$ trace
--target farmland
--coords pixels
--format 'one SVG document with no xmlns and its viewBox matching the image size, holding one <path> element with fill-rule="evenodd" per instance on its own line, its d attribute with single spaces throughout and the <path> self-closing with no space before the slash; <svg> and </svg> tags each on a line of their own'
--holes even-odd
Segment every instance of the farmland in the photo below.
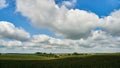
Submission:
<svg viewBox="0 0 120 68">
<path fill-rule="evenodd" d="M 0 57 L 0 68 L 120 68 L 120 54 L 118 53 L 112 53 L 110 54 L 76 54 L 78 55 L 74 54 L 60 54 L 52 55 L 54 54 L 50 55 L 51 54 L 47 55 L 49 54 L 42 55 L 36 54 L 1 54 Z"/>
</svg>

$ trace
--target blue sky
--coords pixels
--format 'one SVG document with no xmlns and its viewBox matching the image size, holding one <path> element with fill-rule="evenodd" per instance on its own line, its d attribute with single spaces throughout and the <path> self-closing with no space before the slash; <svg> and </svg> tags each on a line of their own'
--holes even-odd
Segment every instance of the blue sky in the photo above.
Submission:
<svg viewBox="0 0 120 68">
<path fill-rule="evenodd" d="M 53 14 L 53 16 L 55 16 L 56 17 L 54 21 L 56 22 L 56 23 L 52 23 L 54 22 L 52 21 L 54 18 L 55 17 L 51 18 L 49 17 L 49 13 L 51 16 L 52 14 L 52 11 L 51 13 L 46 11 L 44 15 L 44 9 L 38 7 L 38 5 L 36 5 L 34 5 L 39 3 L 33 3 L 28 10 L 28 11 L 24 9 L 25 8 L 27 9 L 28 6 L 25 5 L 23 5 L 27 3 L 22 4 L 22 6 L 22 8 L 20 3 L 24 3 L 22 1 L 14 0 L 6 0 L 6 3 L 4 4 L 8 4 L 7 6 L 0 9 L 0 21 L 4 21 L 9 22 L 15 26 L 15 28 L 22 30 L 22 28 L 25 32 L 29 33 L 31 38 L 35 35 L 46 35 L 53 38 L 62 40 L 64 37 L 64 40 L 70 40 L 77 41 L 83 39 L 86 41 L 89 39 L 89 35 L 92 34 L 94 35 L 94 33 L 90 33 L 90 31 L 92 31 L 94 29 L 97 31 L 99 36 L 101 36 L 101 34 L 107 35 L 112 35 L 113 38 L 112 39 L 113 41 L 114 36 L 117 37 L 117 41 L 115 42 L 118 42 L 119 34 L 119 31 L 118 28 L 108 28 L 112 26 L 111 25 L 101 26 L 102 25 L 94 27 L 95 24 L 90 25 L 90 28 L 89 27 L 89 25 L 83 24 L 81 21 L 85 22 L 89 22 L 87 23 L 90 24 L 91 20 L 95 20 L 96 23 L 100 21 L 96 21 L 97 19 L 102 20 L 100 19 L 107 20 L 103 17 L 109 18 L 110 15 L 113 19 L 113 17 L 118 13 L 119 16 L 120 5 L 120 0 L 83 0 L 55 0 L 55 5 L 58 5 L 59 7 L 58 11 L 59 10 L 61 14 L 65 15 L 65 13 L 69 13 L 70 10 L 74 10 L 69 14 L 75 13 L 75 14 L 72 15 L 76 17 L 77 16 L 78 18 L 79 19 L 74 19 L 73 17 L 73 23 L 67 21 L 67 26 L 63 23 L 61 24 L 56 24 L 57 22 L 56 20 L 57 16 L 58 18 L 61 17 L 56 15 L 58 14 Z M 4 36 L 0 35 L 1 40 L 9 39 L 9 41 L 19 41 L 23 43 L 26 41 L 24 41 L 23 41 L 16 39 L 7 38 L 7 36 Z M 43 7 L 46 6 L 48 7 L 47 11 L 48 10 L 52 7 L 51 5 L 54 5 L 52 1 L 46 1 L 46 0 L 44 1 L 46 5 L 45 6 L 44 4 Z M 71 46 L 72 47 L 76 49 L 76 50 L 73 49 L 73 51 L 77 51 L 79 52 L 79 48 L 81 48 L 82 44 L 82 42 L 80 42 L 80 44 L 79 45 Z M 74 27 L 68 27 L 68 26 L 72 26 L 69 24 L 73 24 L 73 26 L 75 26 L 77 27 L 75 29 L 71 29 Z M 117 21 L 115 21 L 116 24 L 115 25 L 120 23 L 119 21 L 119 17 L 118 17 Z M 44 16 L 42 17 L 48 20 L 44 20 L 42 21 L 40 16 Z M 58 12 L 56 8 L 54 10 L 53 8 L 53 12 Z M 35 19 L 34 14 L 37 18 L 37 15 L 39 20 Z M 50 2 L 50 3 L 50 7 L 48 6 L 47 5 L 48 2 Z M 68 4 L 72 4 L 72 8 L 71 6 L 66 6 Z M 45 24 L 39 24 L 43 22 L 48 22 Z M 67 50 L 64 51 L 69 52 L 69 46 Z M 0 50 L 1 52 L 5 51 L 4 47 L 3 50 Z M 58 19 L 59 20 L 63 22 L 64 22 L 64 20 Z M 118 47 L 119 47 L 117 43 L 114 44 Z M 32 9 L 32 5 L 36 7 Z M 95 51 L 97 52 L 96 49 L 94 50 L 92 50 L 92 52 Z M 40 4 L 42 4 L 42 1 L 39 1 Z M 47 14 L 48 14 L 49 19 L 47 19 Z M 58 49 L 58 52 L 63 52 Z M 91 44 L 92 43 L 88 43 L 92 46 L 93 43 Z M 87 16 L 85 17 L 84 17 L 84 13 Z M 110 31 L 112 30 L 115 30 L 115 32 Z M 29 4 L 31 4 L 31 2 L 28 1 Z M 90 16 L 92 18 L 90 19 L 88 19 Z M 80 32 L 76 30 L 80 29 Z M 36 14 L 37 12 L 41 12 L 40 13 Z M 64 13 L 60 11 L 62 11 L 63 9 Z M 25 13 L 27 12 L 31 14 L 29 14 Z M 43 9 L 43 12 L 40 11 Z M 2 34 L 2 30 L 0 33 L 1 34 Z M 62 8 L 64 6 L 66 7 L 64 8 Z M 80 25 L 81 26 L 77 26 L 78 25 L 76 24 Z M 118 33 L 118 34 L 114 35 L 116 33 Z M 30 42 L 30 40 L 27 41 L 28 42 Z M 115 43 L 111 43 L 111 45 L 113 44 Z M 8 50 L 9 52 L 9 48 L 8 46 Z M 86 50 L 86 52 L 88 52 L 87 49 Z M 19 51 L 17 52 L 21 52 L 23 51 Z M 24 8 L 23 7 L 23 6 L 26 6 Z M 34 12 L 31 13 L 31 11 L 32 11 Z M 116 50 L 120 51 L 119 49 Z M 1 3 L 2 1 L 2 0 L 0 1 Z M 41 6 L 43 6 L 42 5 L 40 5 L 39 6 Z M 64 9 L 65 9 L 67 10 L 65 11 Z M 77 8 L 78 10 L 78 11 L 76 10 Z M 84 19 L 87 20 L 85 21 L 84 20 Z M 75 21 L 79 20 L 78 21 L 78 22 Z M 97 44 L 98 43 L 94 43 L 95 44 Z M 23 50 L 25 48 L 24 46 Z M 48 51 L 50 51 L 49 48 Z M 39 0 L 34 0 L 37 1 Z M 59 28 L 57 27 L 60 26 Z M 95 46 L 98 47 L 100 46 Z M 22 49 L 21 47 L 20 50 Z M 104 48 L 103 51 L 104 53 Z M 15 50 L 11 51 L 12 52 Z M 110 51 L 113 52 L 115 51 Z M 27 2 L 26 0 L 25 2 Z M 1 4 L 0 6 L 2 6 Z M 112 14 L 113 12 L 113 16 Z M 74 15 L 76 14 L 78 15 Z M 83 14 L 83 18 L 82 16 Z M 80 19 L 79 17 L 80 15 Z M 67 17 L 66 19 L 68 19 Z M 114 22 L 114 21 L 112 18 L 113 21 Z M 105 20 L 104 22 L 106 22 Z M 88 29 L 86 29 L 87 27 Z M 85 31 L 83 30 L 85 29 Z M 58 44 L 57 42 L 56 44 Z M 84 49 L 84 47 L 82 48 Z M 56 48 L 55 50 L 57 50 Z M 110 50 L 109 48 L 108 50 Z M 30 10 L 30 13 L 29 11 Z M 70 18 L 71 20 L 71 17 Z M 80 22 L 82 23 L 79 23 Z M 65 25 L 62 25 L 63 24 Z M 85 28 L 84 27 L 85 25 Z M 63 28 L 65 29 L 62 29 Z M 106 31 L 103 31 L 104 30 Z M 63 47 L 64 49 L 64 46 Z M 33 49 L 34 51 L 34 48 Z M 29 49 L 28 50 L 29 52 Z"/>
<path fill-rule="evenodd" d="M 120 8 L 119 0 L 91 0 L 93 1 L 89 0 L 85 1 L 86 0 L 78 0 L 77 5 L 74 7 L 77 8 L 84 10 L 90 11 L 95 13 L 101 17 L 104 16 L 108 16 L 111 12 Z"/>
<path fill-rule="evenodd" d="M 75 9 L 79 9 L 93 12 L 97 14 L 98 15 L 100 16 L 98 17 L 107 16 L 111 13 L 111 12 L 120 8 L 120 5 L 119 0 L 91 0 L 93 1 L 89 0 L 77 0 L 77 2 L 76 2 L 74 7 Z M 55 0 L 57 4 L 61 3 L 63 0 Z M 69 0 L 64 0 L 66 1 L 67 1 Z"/>
</svg>

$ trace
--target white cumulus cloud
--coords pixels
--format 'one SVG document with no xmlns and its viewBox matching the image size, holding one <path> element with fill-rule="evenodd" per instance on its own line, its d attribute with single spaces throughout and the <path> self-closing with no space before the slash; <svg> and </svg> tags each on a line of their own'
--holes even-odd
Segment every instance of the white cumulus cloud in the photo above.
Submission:
<svg viewBox="0 0 120 68">
<path fill-rule="evenodd" d="M 0 0 L 0 9 L 7 7 L 8 5 L 6 2 L 6 0 Z"/>
<path fill-rule="evenodd" d="M 101 22 L 102 24 L 101 23 L 102 26 L 101 27 L 105 30 L 111 34 L 115 36 L 120 36 L 120 27 L 119 29 L 120 25 L 120 9 L 118 10 L 117 10 L 111 13 L 109 16 L 102 18 Z"/>
<path fill-rule="evenodd" d="M 35 1 L 29 0 L 25 0 L 27 1 L 21 0 L 16 0 L 17 6 L 17 11 L 22 13 L 23 16 L 25 16 L 31 20 L 32 24 L 40 28 L 47 28 L 51 30 L 57 35 L 61 36 L 65 38 L 72 39 L 78 39 L 86 37 L 91 33 L 89 32 L 97 27 L 99 27 L 103 29 L 107 32 L 115 36 L 119 36 L 120 34 L 119 26 L 120 24 L 120 10 L 117 10 L 113 12 L 108 16 L 101 18 L 100 18 L 94 13 L 83 10 L 77 9 L 68 9 L 63 3 L 63 6 L 59 7 L 55 4 L 54 0 L 33 0 Z M 67 4 L 67 2 L 71 3 L 75 3 L 76 1 L 77 0 L 73 0 L 69 1 L 65 1 Z M 35 11 L 31 11 L 31 9 L 33 10 Z"/>
<path fill-rule="evenodd" d="M 97 50 L 94 52 L 100 52 L 103 50 L 105 52 L 110 52 L 105 50 L 105 49 L 109 49 L 114 48 L 112 49 L 120 48 L 120 37 L 114 37 L 111 35 L 105 32 L 105 31 L 100 30 L 98 31 L 92 31 L 89 36 L 88 38 L 84 39 L 82 38 L 77 40 L 65 39 L 58 39 L 45 35 L 34 35 L 31 39 L 30 41 L 26 42 L 24 42 L 24 48 L 28 48 L 28 49 L 32 47 L 34 50 L 34 48 L 43 49 L 48 49 L 52 50 L 54 49 L 59 50 L 59 49 L 63 50 L 66 49 L 74 51 L 74 50 L 77 51 L 83 51 L 82 48 L 87 49 L 92 49 L 90 50 L 95 49 Z M 90 51 L 85 51 L 88 52 Z M 101 51 L 99 51 L 100 49 Z"/>
<path fill-rule="evenodd" d="M 54 0 L 33 0 L 35 1 L 31 0 L 16 0 L 17 7 L 17 11 L 22 13 L 22 15 L 27 17 L 31 20 L 33 25 L 35 25 L 40 28 L 48 28 L 53 31 L 54 31 L 56 35 L 59 35 L 65 37 L 65 38 L 78 39 L 82 37 L 86 37 L 88 33 L 89 34 L 91 30 L 91 29 L 95 28 L 97 21 L 98 23 L 99 17 L 97 15 L 91 12 L 86 11 L 77 9 L 73 10 L 75 9 L 70 9 L 70 10 L 63 5 L 64 6 L 59 7 L 55 4 Z M 30 10 L 35 10 L 33 11 Z M 74 0 L 73 1 L 74 3 Z"/>
<path fill-rule="evenodd" d="M 12 23 L 5 21 L 0 21 L 0 38 L 5 38 L 9 39 L 22 40 L 23 41 L 29 39 L 30 37 L 29 33 L 24 30 L 25 29 L 15 27 Z"/>
<path fill-rule="evenodd" d="M 13 40 L 12 41 L 0 40 L 0 47 L 12 47 L 16 46 L 17 47 L 22 46 L 22 42 L 21 41 Z"/>
<path fill-rule="evenodd" d="M 69 39 L 60 39 L 51 37 L 47 35 L 34 35 L 27 41 L 23 41 L 11 40 L 7 40 L 1 39 L 0 41 L 0 45 L 1 49 L 5 48 L 9 49 L 8 50 L 12 48 L 14 49 L 18 49 L 22 50 L 21 49 L 25 51 L 27 51 L 34 50 L 31 52 L 40 51 L 44 51 L 42 52 L 47 51 L 48 53 L 50 49 L 50 52 L 63 52 L 64 54 L 64 51 L 67 52 L 67 50 L 71 52 L 75 52 L 73 51 L 80 52 L 101 52 L 99 53 L 104 52 L 119 52 L 120 50 L 119 51 L 120 47 L 120 37 L 114 37 L 106 32 L 101 30 L 97 31 L 92 31 L 89 36 L 88 38 L 84 39 L 83 38 L 75 40 Z"/>
<path fill-rule="evenodd" d="M 72 0 L 70 1 L 63 1 L 62 4 L 63 5 L 69 8 L 75 7 L 74 6 L 77 1 L 78 0 Z"/>
</svg>

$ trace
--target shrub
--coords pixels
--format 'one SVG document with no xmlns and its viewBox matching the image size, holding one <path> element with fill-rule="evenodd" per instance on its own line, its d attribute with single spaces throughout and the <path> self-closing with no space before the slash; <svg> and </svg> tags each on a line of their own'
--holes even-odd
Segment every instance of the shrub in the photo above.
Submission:
<svg viewBox="0 0 120 68">
<path fill-rule="evenodd" d="M 74 51 L 73 55 L 79 55 L 79 53 L 75 52 Z"/>
<path fill-rule="evenodd" d="M 41 55 L 42 55 L 42 52 L 36 52 L 36 54 Z"/>
</svg>

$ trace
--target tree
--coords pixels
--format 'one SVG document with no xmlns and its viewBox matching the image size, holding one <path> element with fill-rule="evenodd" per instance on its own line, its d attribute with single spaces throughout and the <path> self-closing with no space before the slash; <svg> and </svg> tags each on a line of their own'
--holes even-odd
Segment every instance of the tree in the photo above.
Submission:
<svg viewBox="0 0 120 68">
<path fill-rule="evenodd" d="M 37 55 L 42 55 L 42 52 L 36 52 Z"/>
<path fill-rule="evenodd" d="M 73 55 L 79 55 L 79 53 L 75 52 L 74 51 Z"/>
</svg>

